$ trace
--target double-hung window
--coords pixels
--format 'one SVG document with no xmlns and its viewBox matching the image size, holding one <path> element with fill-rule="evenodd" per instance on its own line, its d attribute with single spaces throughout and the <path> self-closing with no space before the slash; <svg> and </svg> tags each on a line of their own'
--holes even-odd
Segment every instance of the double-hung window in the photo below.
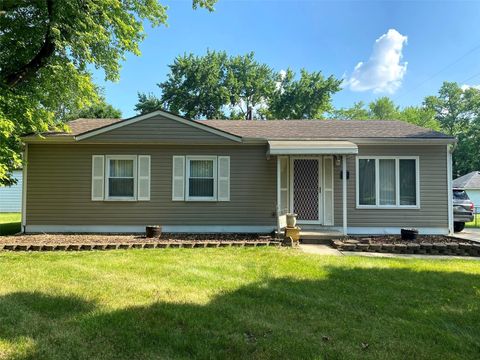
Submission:
<svg viewBox="0 0 480 360">
<path fill-rule="evenodd" d="M 187 176 L 186 187 L 187 200 L 209 201 L 213 201 L 217 199 L 217 156 L 187 156 L 186 161 Z"/>
<path fill-rule="evenodd" d="M 132 200 L 136 199 L 137 162 L 137 156 L 129 156 L 115 155 L 115 156 L 106 156 L 106 187 L 106 198 L 110 200 Z"/>
<path fill-rule="evenodd" d="M 356 181 L 357 199 L 357 208 L 400 208 L 404 207 L 415 208 L 419 208 L 419 161 L 418 157 L 374 157 L 362 156 L 357 158 L 357 177 Z"/>
</svg>

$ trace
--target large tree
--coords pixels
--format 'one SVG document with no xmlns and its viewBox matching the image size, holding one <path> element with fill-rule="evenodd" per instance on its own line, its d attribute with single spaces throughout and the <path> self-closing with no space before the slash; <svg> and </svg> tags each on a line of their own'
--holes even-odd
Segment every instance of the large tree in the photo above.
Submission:
<svg viewBox="0 0 480 360">
<path fill-rule="evenodd" d="M 226 83 L 227 62 L 228 58 L 225 52 L 220 52 L 208 51 L 205 56 L 196 56 L 192 54 L 186 54 L 175 58 L 174 62 L 170 67 L 170 73 L 167 80 L 158 85 L 162 91 L 161 102 L 166 109 L 172 112 L 191 118 L 199 118 L 203 117 L 215 119 L 224 117 L 224 107 L 229 101 Z M 151 103 L 155 100 L 151 98 L 141 98 L 136 107 L 140 109 L 145 107 L 147 100 Z"/>
<path fill-rule="evenodd" d="M 289 119 L 294 118 L 322 118 L 325 112 L 331 109 L 331 95 L 340 90 L 341 81 L 332 77 L 324 78 L 321 72 L 310 72 L 302 70 L 297 80 L 293 71 L 277 72 L 270 67 L 255 60 L 253 52 L 237 56 L 229 56 L 224 52 L 208 51 L 205 56 L 186 55 L 178 56 L 170 67 L 171 71 L 166 81 L 158 84 L 162 92 L 160 99 L 152 95 L 140 94 L 135 110 L 141 114 L 163 107 L 175 113 L 192 118 L 221 118 L 238 119 L 271 118 Z"/>
<path fill-rule="evenodd" d="M 145 36 L 143 25 L 146 20 L 154 27 L 166 22 L 166 8 L 156 0 L 2 0 L 0 6 L 0 185 L 10 182 L 11 170 L 21 164 L 21 149 L 20 134 L 28 132 L 41 132 L 54 127 L 61 127 L 54 115 L 56 111 L 64 106 L 70 107 L 72 103 L 78 108 L 89 106 L 98 101 L 95 89 L 87 69 L 88 64 L 103 69 L 107 80 L 118 80 L 120 63 L 128 52 L 139 55 L 139 44 Z M 193 7 L 201 6 L 211 10 L 216 0 L 193 0 Z"/>
<path fill-rule="evenodd" d="M 390 98 L 386 97 L 381 97 L 369 103 L 370 117 L 373 119 L 390 120 L 398 118 L 399 108 Z"/>
<path fill-rule="evenodd" d="M 226 80 L 225 85 L 227 89 L 229 97 L 229 105 L 232 111 L 233 117 L 248 119 L 252 119 L 255 117 L 261 117 L 262 111 L 265 107 L 268 100 L 272 95 L 275 88 L 275 74 L 272 68 L 265 64 L 260 63 L 254 59 L 254 53 L 252 52 L 245 55 L 230 57 L 227 62 Z"/>
<path fill-rule="evenodd" d="M 324 117 L 324 113 L 332 110 L 331 101 L 332 95 L 340 90 L 342 81 L 331 76 L 325 79 L 321 72 L 309 72 L 304 69 L 301 70 L 299 79 L 295 79 L 295 73 L 289 69 L 284 73 L 279 74 L 279 81 L 274 92 L 269 101 L 268 114 L 270 118 L 279 119 L 319 119 Z"/>
<path fill-rule="evenodd" d="M 362 101 L 354 103 L 354 105 L 350 108 L 346 108 L 336 109 L 330 112 L 330 118 L 353 120 L 400 120 L 420 126 L 436 130 L 440 130 L 440 124 L 435 117 L 435 111 L 425 105 L 419 106 L 409 106 L 402 109 L 398 106 L 388 97 L 381 97 L 371 102 L 367 106 Z"/>
<path fill-rule="evenodd" d="M 472 87 L 468 88 L 462 88 L 459 84 L 452 82 L 444 82 L 437 95 L 427 97 L 424 102 L 425 106 L 433 111 L 441 126 L 442 130 L 451 135 L 457 137 L 458 143 L 453 155 L 453 172 L 455 176 L 460 176 L 472 171 L 480 169 L 480 159 L 479 155 L 480 143 L 480 90 Z"/>
<path fill-rule="evenodd" d="M 147 93 L 139 93 L 137 95 L 138 97 L 138 101 L 134 109 L 137 113 L 142 114 L 144 114 L 163 109 L 163 105 L 160 99 L 156 98 L 154 94 L 150 93 L 146 94 Z"/>
</svg>

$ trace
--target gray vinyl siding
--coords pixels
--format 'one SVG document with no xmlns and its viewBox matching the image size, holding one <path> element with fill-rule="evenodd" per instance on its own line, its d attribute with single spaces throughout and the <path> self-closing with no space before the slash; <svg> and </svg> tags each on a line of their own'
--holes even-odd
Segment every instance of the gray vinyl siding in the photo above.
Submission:
<svg viewBox="0 0 480 360">
<path fill-rule="evenodd" d="M 157 142 L 173 144 L 236 144 L 236 142 L 219 135 L 206 131 L 202 129 L 160 116 L 147 119 L 126 126 L 120 127 L 81 141 L 87 143 L 146 143 Z"/>
<path fill-rule="evenodd" d="M 419 156 L 420 182 L 420 209 L 356 209 L 356 156 L 348 155 L 347 166 L 350 176 L 347 182 L 347 221 L 349 227 L 429 227 L 448 228 L 448 202 L 447 183 L 447 151 L 445 145 L 426 145 L 418 146 L 407 145 L 403 146 L 359 146 L 359 156 Z M 335 207 L 334 214 L 336 226 L 342 226 L 342 181 L 340 177 L 341 166 L 335 168 Z"/>
<path fill-rule="evenodd" d="M 198 146 L 140 145 L 84 145 L 80 144 L 64 145 L 42 145 L 30 144 L 29 149 L 26 215 L 27 225 L 144 225 L 149 224 L 172 225 L 244 225 L 275 226 L 276 222 L 274 215 L 276 200 L 276 159 L 266 159 L 266 146 Z M 135 202 L 91 201 L 91 162 L 93 155 L 139 154 L 151 155 L 151 200 Z M 172 155 L 201 155 L 223 155 L 231 157 L 231 202 L 184 202 L 172 201 Z"/>
</svg>

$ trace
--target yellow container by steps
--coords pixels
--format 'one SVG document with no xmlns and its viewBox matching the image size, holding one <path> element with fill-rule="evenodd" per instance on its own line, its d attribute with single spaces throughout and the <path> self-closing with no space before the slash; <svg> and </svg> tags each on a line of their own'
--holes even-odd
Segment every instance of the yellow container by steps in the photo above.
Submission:
<svg viewBox="0 0 480 360">
<path fill-rule="evenodd" d="M 300 228 L 296 226 L 297 227 L 285 227 L 285 238 L 290 237 L 291 237 L 293 241 L 298 242 L 300 239 Z"/>
</svg>

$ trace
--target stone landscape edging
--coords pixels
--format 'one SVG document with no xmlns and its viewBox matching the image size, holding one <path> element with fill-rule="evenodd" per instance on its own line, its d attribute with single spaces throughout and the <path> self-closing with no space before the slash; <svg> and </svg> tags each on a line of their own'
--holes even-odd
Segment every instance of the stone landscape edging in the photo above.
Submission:
<svg viewBox="0 0 480 360">
<path fill-rule="evenodd" d="M 80 251 L 103 250 L 115 250 L 138 249 L 154 249 L 177 248 L 206 248 L 229 247 L 249 247 L 272 246 L 279 246 L 282 244 L 278 241 L 197 241 L 193 242 L 185 241 L 158 241 L 160 242 L 118 243 L 81 244 L 0 244 L 0 251 Z"/>
<path fill-rule="evenodd" d="M 339 251 L 368 252 L 372 252 L 398 254 L 438 255 L 472 256 L 479 257 L 480 255 L 480 244 L 451 242 L 449 243 L 430 243 L 426 242 L 416 243 L 377 243 L 364 243 L 354 240 L 348 240 L 344 241 L 338 240 L 332 240 L 332 246 Z"/>
</svg>

